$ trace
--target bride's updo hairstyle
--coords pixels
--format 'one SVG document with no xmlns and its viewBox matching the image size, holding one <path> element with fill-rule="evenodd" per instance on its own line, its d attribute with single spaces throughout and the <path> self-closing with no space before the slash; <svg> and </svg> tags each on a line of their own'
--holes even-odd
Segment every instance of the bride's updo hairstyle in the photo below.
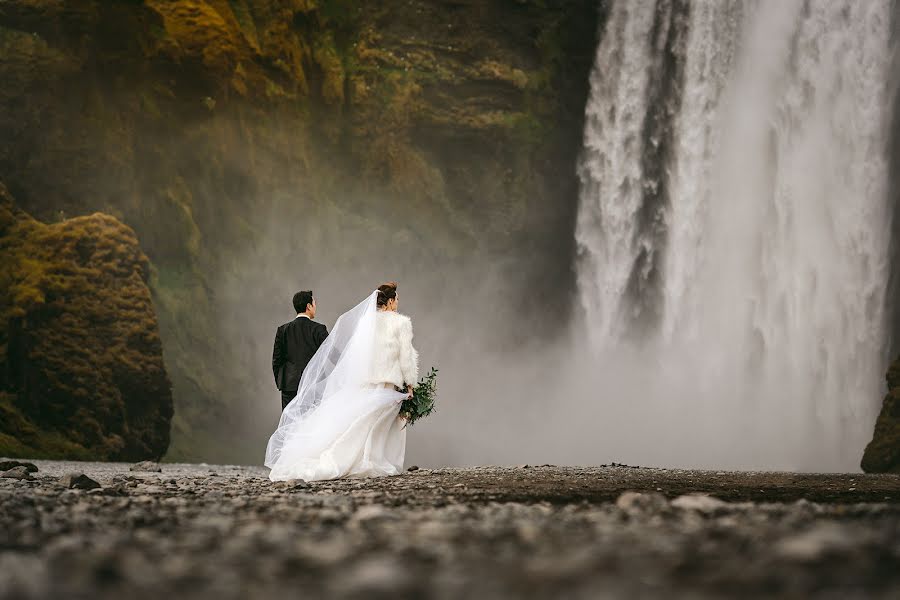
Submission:
<svg viewBox="0 0 900 600">
<path fill-rule="evenodd" d="M 377 305 L 379 308 L 386 307 L 389 300 L 396 298 L 398 283 L 396 282 L 388 282 L 381 285 L 377 288 L 378 292 L 377 297 Z"/>
</svg>

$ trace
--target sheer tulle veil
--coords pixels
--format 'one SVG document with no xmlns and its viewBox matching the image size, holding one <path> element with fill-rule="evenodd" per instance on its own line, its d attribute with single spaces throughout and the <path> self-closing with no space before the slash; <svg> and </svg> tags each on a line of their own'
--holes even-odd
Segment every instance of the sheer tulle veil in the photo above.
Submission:
<svg viewBox="0 0 900 600">
<path fill-rule="evenodd" d="M 268 443 L 265 460 L 265 466 L 272 468 L 278 463 L 287 439 L 300 428 L 319 408 L 324 409 L 331 403 L 337 401 L 348 391 L 361 388 L 366 382 L 373 356 L 377 307 L 376 303 L 377 289 L 360 303 L 339 317 L 329 335 L 317 351 L 303 372 L 296 397 L 289 403 L 282 413 L 279 424 Z"/>
</svg>

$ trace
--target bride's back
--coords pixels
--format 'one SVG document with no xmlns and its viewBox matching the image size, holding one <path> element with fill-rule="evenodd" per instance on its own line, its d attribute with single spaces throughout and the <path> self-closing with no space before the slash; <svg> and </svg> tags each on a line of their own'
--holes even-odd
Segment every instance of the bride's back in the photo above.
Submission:
<svg viewBox="0 0 900 600">
<path fill-rule="evenodd" d="M 377 312 L 375 331 L 374 350 L 370 375 L 370 383 L 391 383 L 401 388 L 406 384 L 415 384 L 418 377 L 417 368 L 417 353 L 412 345 L 412 325 L 409 317 L 393 311 L 384 310 Z"/>
</svg>

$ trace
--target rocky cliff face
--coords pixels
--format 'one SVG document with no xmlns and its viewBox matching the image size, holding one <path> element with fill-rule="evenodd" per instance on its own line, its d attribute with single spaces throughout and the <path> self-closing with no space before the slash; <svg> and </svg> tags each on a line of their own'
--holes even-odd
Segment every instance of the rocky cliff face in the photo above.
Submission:
<svg viewBox="0 0 900 600">
<path fill-rule="evenodd" d="M 882 472 L 893 473 L 900 473 L 900 359 L 896 359 L 889 368 L 886 377 L 888 392 L 883 401 L 881 410 L 876 422 L 872 441 L 867 445 L 862 459 L 861 466 L 864 471 L 876 473 Z"/>
<path fill-rule="evenodd" d="M 0 354 L 0 358 L 0 456 L 99 458 L 110 460 L 134 460 L 160 457 L 168 450 L 172 409 L 171 385 L 164 368 L 158 328 L 148 286 L 149 264 L 132 230 L 111 216 L 95 214 L 47 225 L 40 223 L 16 208 L 4 185 L 0 184 Z"/>
<path fill-rule="evenodd" d="M 383 0 L 361 3 L 348 0 L 148 0 L 131 2 L 12 0 L 0 4 L 0 172 L 24 209 L 45 221 L 102 211 L 133 227 L 152 264 L 150 282 L 175 395 L 172 459 L 257 460 L 260 440 L 241 435 L 242 411 L 260 389 L 261 374 L 245 367 L 270 350 L 257 344 L 246 318 L 274 295 L 283 304 L 296 287 L 321 275 L 324 255 L 331 271 L 379 280 L 388 275 L 414 273 L 425 297 L 446 298 L 450 272 L 467 288 L 482 281 L 504 280 L 503 295 L 478 294 L 480 301 L 526 317 L 540 302 L 536 289 L 552 289 L 558 306 L 569 306 L 576 185 L 574 170 L 597 28 L 605 9 L 594 0 L 547 3 L 536 0 Z M 360 264 L 360 255 L 381 257 L 379 263 Z M 282 289 L 264 287 L 291 274 Z M 523 335 L 511 327 L 499 337 Z"/>
</svg>

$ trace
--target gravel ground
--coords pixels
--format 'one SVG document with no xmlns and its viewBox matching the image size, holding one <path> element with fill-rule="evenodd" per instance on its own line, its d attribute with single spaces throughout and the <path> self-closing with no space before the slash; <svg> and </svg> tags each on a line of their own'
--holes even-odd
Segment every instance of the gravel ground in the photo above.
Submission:
<svg viewBox="0 0 900 600">
<path fill-rule="evenodd" d="M 210 465 L 162 464 L 162 472 L 129 471 L 130 464 L 32 461 L 39 469 L 30 481 L 0 477 L 0 599 L 115 598 L 267 598 L 290 593 L 290 597 L 577 598 L 765 597 L 900 598 L 900 475 L 705 472 L 625 467 L 564 468 L 547 465 L 512 468 L 422 469 L 391 478 L 271 484 L 263 468 Z M 84 473 L 102 486 L 95 489 L 68 489 L 61 479 L 70 472 Z"/>
</svg>

